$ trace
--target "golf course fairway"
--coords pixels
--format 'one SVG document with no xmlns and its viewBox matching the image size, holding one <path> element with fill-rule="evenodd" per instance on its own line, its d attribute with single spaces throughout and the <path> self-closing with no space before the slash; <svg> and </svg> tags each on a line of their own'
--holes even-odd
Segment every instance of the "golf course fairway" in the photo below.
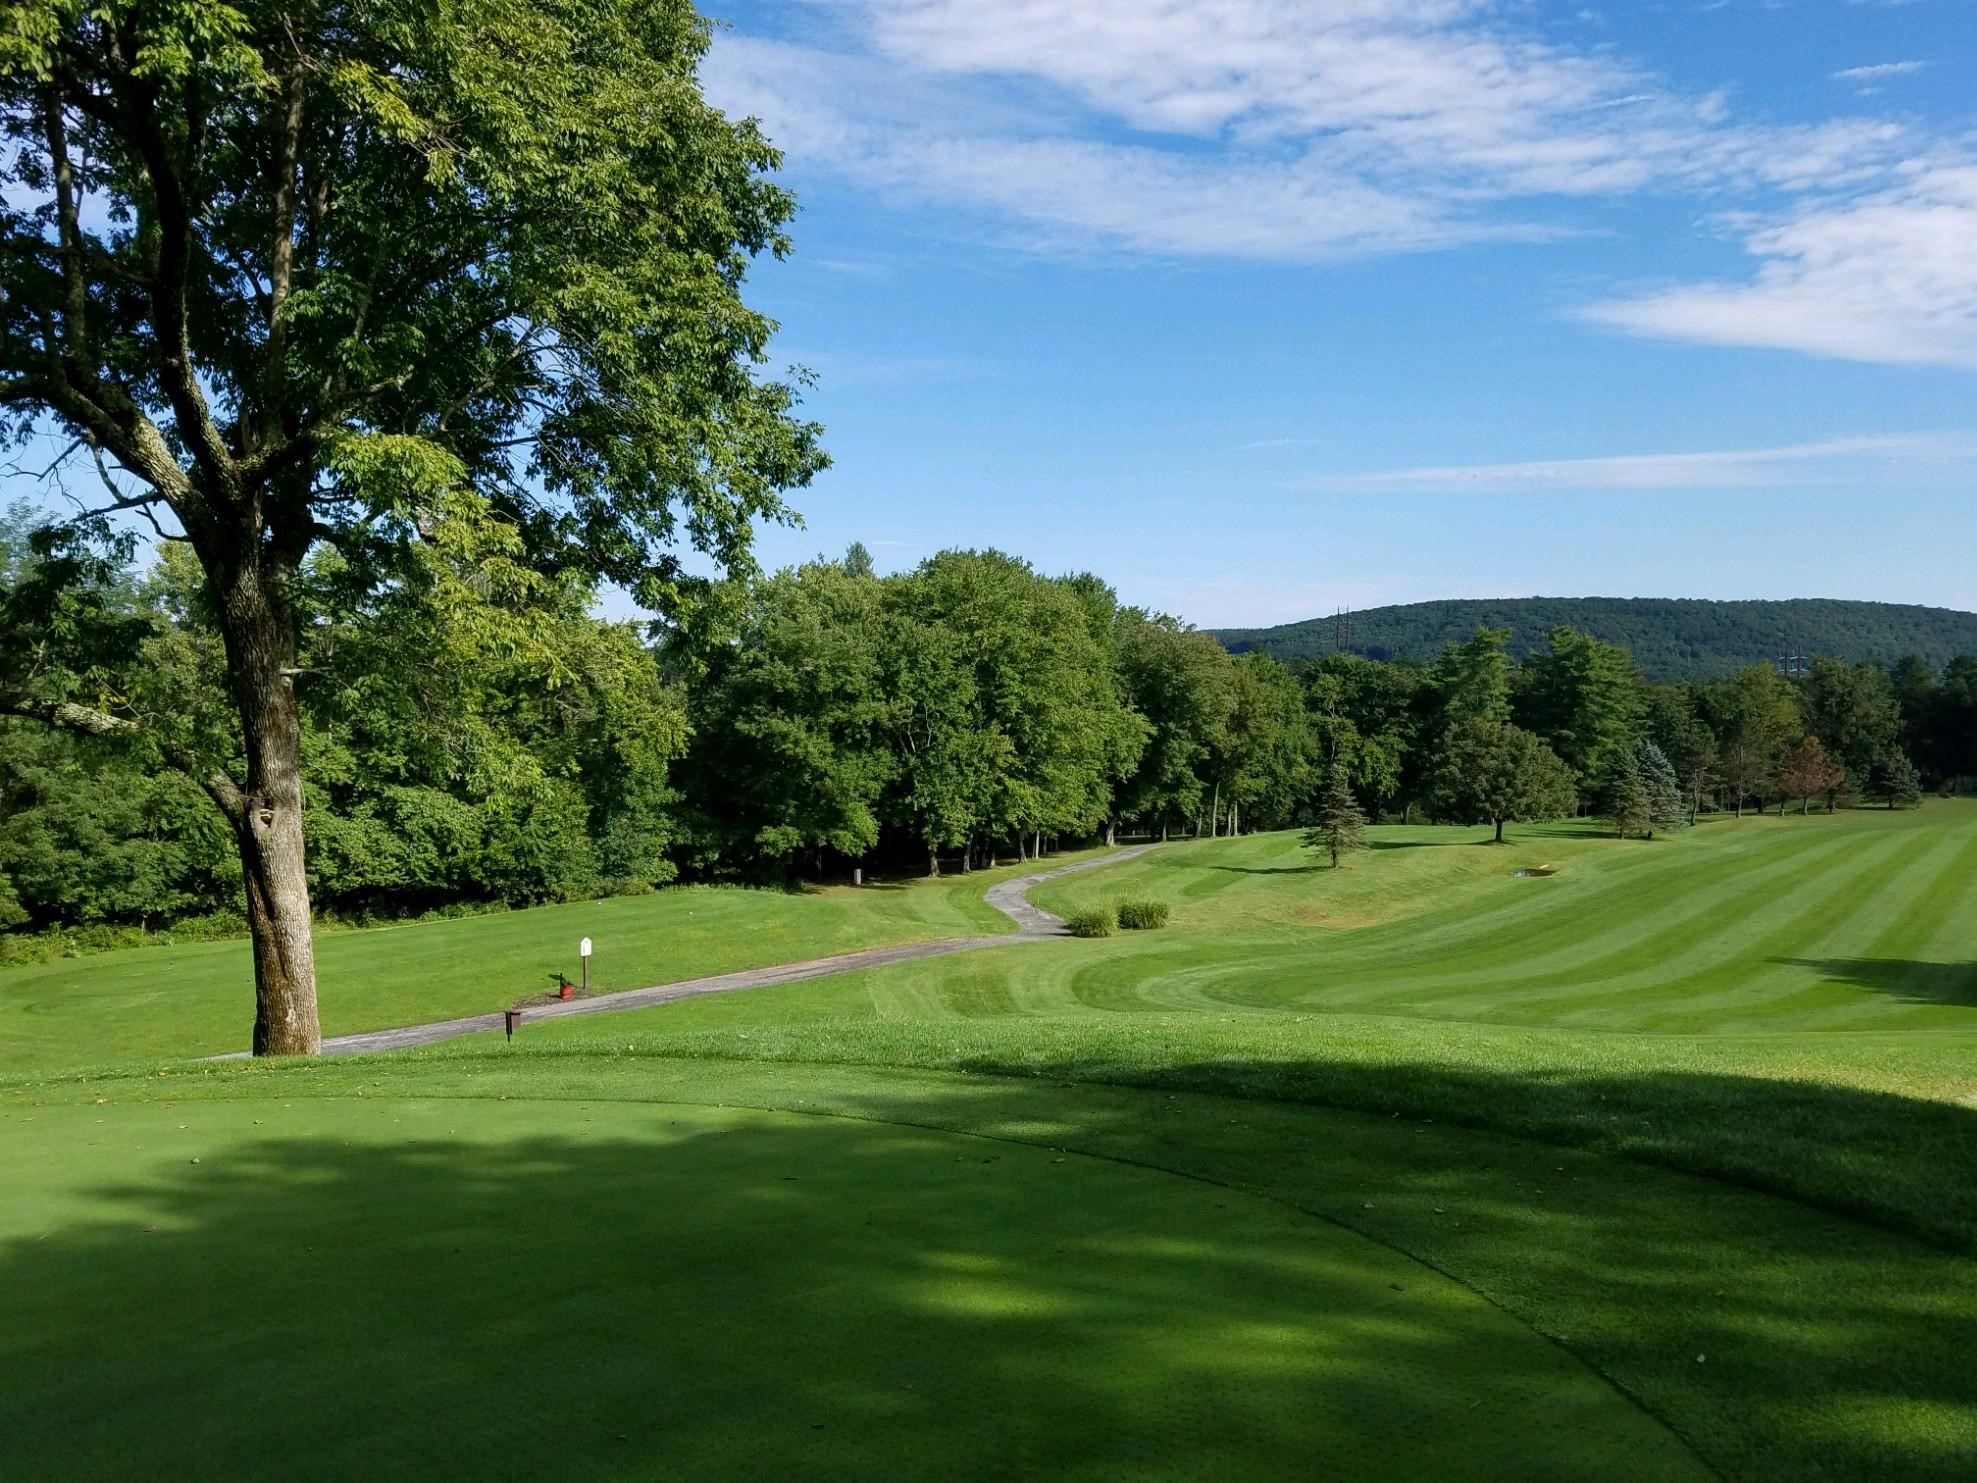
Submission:
<svg viewBox="0 0 1977 1483">
<path fill-rule="evenodd" d="M 0 973 L 0 1427 L 9 1478 L 265 1477 L 459 1476 L 1478 1480 L 1724 1478 L 1744 1483 L 1968 1483 L 1977 1461 L 1977 805 L 1943 800 L 1912 811 L 1713 821 L 1671 840 L 1618 842 L 1585 823 L 1516 830 L 1500 849 L 1463 830 L 1383 827 L 1349 870 L 1318 869 L 1294 833 L 1175 843 L 1034 888 L 1035 904 L 1058 913 L 1138 897 L 1172 904 L 1165 930 L 989 943 L 947 956 L 522 1026 L 383 1055 L 218 1064 L 182 1059 L 223 1040 L 241 944 L 128 952 Z M 433 982 L 370 979 L 355 1001 L 371 1023 L 417 1023 L 422 1007 L 487 1009 L 525 981 L 531 933 L 583 929 L 604 906 L 659 982 L 669 961 L 704 970 L 755 958 L 817 910 L 825 945 L 978 931 L 980 892 L 1012 871 L 857 895 L 702 890 L 327 938 L 350 963 L 424 962 Z M 183 997 L 197 1012 L 161 1027 L 157 1010 Z"/>
</svg>

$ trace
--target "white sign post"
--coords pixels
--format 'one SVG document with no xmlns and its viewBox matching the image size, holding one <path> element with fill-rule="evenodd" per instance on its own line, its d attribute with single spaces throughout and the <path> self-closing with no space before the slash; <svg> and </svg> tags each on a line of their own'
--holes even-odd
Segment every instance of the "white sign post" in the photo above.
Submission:
<svg viewBox="0 0 1977 1483">
<path fill-rule="evenodd" d="M 592 941 L 589 937 L 585 937 L 580 940 L 579 950 L 582 967 L 582 990 L 587 996 L 589 984 L 589 964 L 592 953 Z"/>
</svg>

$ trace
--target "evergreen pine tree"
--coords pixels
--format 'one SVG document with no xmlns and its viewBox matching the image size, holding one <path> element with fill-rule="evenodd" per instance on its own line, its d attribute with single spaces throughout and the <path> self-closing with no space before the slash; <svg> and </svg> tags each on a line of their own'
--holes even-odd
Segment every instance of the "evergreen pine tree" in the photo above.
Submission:
<svg viewBox="0 0 1977 1483">
<path fill-rule="evenodd" d="M 1688 818 L 1683 790 L 1675 768 L 1663 750 L 1652 740 L 1642 738 L 1635 746 L 1635 763 L 1648 799 L 1649 837 L 1656 832 L 1672 832 L 1687 826 Z"/>
<path fill-rule="evenodd" d="M 1870 766 L 1867 795 L 1890 809 L 1919 805 L 1921 795 L 1919 774 L 1913 763 L 1900 750 L 1890 749 L 1878 755 Z"/>
<path fill-rule="evenodd" d="M 1339 868 L 1343 853 L 1365 848 L 1366 819 L 1353 794 L 1342 762 L 1335 760 L 1330 768 L 1326 783 L 1318 799 L 1318 822 L 1304 834 L 1304 844 L 1308 848 L 1329 852 L 1333 869 Z"/>
<path fill-rule="evenodd" d="M 1653 826 L 1652 800 L 1634 751 L 1624 748 L 1614 753 L 1607 763 L 1599 791 L 1602 814 L 1613 822 L 1618 837 L 1624 839 L 1630 834 L 1649 835 Z"/>
</svg>

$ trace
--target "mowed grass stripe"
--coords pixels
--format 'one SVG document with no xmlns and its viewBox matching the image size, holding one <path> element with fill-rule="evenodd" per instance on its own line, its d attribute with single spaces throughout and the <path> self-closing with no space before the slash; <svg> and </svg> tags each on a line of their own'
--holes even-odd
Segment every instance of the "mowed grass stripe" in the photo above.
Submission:
<svg viewBox="0 0 1977 1483">
<path fill-rule="evenodd" d="M 1516 883 L 1527 894 L 1512 913 L 1414 923 L 1414 931 L 1395 933 L 1399 952 L 1379 952 L 1374 942 L 1342 944 L 1338 961 L 1353 965 L 1363 954 L 1381 959 L 1361 969 L 1386 978 L 1407 977 L 1417 982 L 1444 981 L 1479 993 L 1510 986 L 1575 985 L 1652 951 L 1638 934 L 1645 930 L 1671 940 L 1693 937 L 1746 910 L 1744 903 L 1768 895 L 1780 876 L 1813 877 L 1823 871 L 1823 854 L 1810 857 L 1772 847 L 1764 864 L 1729 870 L 1681 846 L 1612 842 L 1611 849 L 1630 852 L 1611 862 L 1594 859 L 1567 866 L 1568 876 Z M 1637 934 L 1616 945 L 1609 941 L 1615 923 Z M 1842 846 L 1834 840 L 1826 852 L 1835 854 Z"/>
<path fill-rule="evenodd" d="M 1677 943 L 1703 955 L 1721 952 L 1721 928 L 1748 919 L 1785 886 L 1819 879 L 1832 869 L 1842 841 L 1831 840 L 1810 858 L 1783 856 L 1730 884 L 1692 874 L 1664 885 L 1662 911 L 1629 910 L 1638 898 L 1603 889 L 1597 901 L 1548 900 L 1532 902 L 1535 929 L 1496 949 L 1478 953 L 1467 932 L 1424 933 L 1408 952 L 1383 962 L 1366 962 L 1350 949 L 1335 956 L 1325 985 L 1294 997 L 1296 1007 L 1371 1009 L 1467 1018 L 1487 1004 L 1489 1017 L 1509 1024 L 1528 1020 L 1530 1011 L 1572 1011 L 1593 987 L 1626 971 L 1654 973 L 1679 954 Z M 1666 919 L 1675 902 L 1701 902 L 1697 910 Z M 1549 972 L 1532 971 L 1523 965 L 1532 959 L 1552 966 Z M 1551 882 L 1531 882 L 1540 891 Z"/>
<path fill-rule="evenodd" d="M 1535 931 L 1488 957 L 1488 965 L 1511 971 L 1499 981 L 1482 972 L 1465 973 L 1473 989 L 1571 987 L 1674 957 L 1680 944 L 1704 944 L 1719 939 L 1723 926 L 1743 920 L 1783 888 L 1823 876 L 1839 856 L 1849 853 L 1849 841 L 1831 837 L 1807 850 L 1767 843 L 1757 863 L 1708 859 L 1706 851 L 1682 850 L 1651 862 L 1662 878 L 1646 882 L 1635 876 L 1609 884 L 1589 899 L 1552 901 Z M 1476 965 L 1478 955 L 1468 954 L 1464 962 Z"/>
<path fill-rule="evenodd" d="M 1818 886 L 1759 905 L 1741 925 L 1728 925 L 1715 943 L 1701 943 L 1672 963 L 1641 971 L 1619 986 L 1634 993 L 1638 1028 L 1734 1031 L 1759 1026 L 1768 1015 L 1771 1000 L 1793 996 L 1805 985 L 1804 971 L 1781 962 L 1812 943 L 1840 934 L 1855 934 L 1874 918 L 1877 904 L 1900 890 L 1903 871 L 1887 872 L 1886 862 L 1899 856 L 1902 840 L 1880 840 L 1808 884 Z"/>
</svg>

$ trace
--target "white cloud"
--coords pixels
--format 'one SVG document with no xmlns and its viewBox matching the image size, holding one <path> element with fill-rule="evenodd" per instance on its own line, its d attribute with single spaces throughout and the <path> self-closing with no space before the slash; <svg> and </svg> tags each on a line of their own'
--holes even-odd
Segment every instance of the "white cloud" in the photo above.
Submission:
<svg viewBox="0 0 1977 1483">
<path fill-rule="evenodd" d="M 1314 489 L 1337 492 L 1491 493 L 1569 491 L 1792 488 L 1881 479 L 1896 473 L 1908 484 L 1968 477 L 1977 465 L 1977 436 L 1910 434 L 1849 437 L 1763 448 L 1424 467 L 1323 476 L 1309 482 Z"/>
<path fill-rule="evenodd" d="M 1003 238 L 1031 247 L 1303 261 L 1498 239 L 1566 236 L 1574 224 L 1554 220 L 1556 199 L 1639 191 L 1831 183 L 1881 166 L 1899 147 L 1900 129 L 1867 119 L 1782 128 L 1731 125 L 1721 95 L 1685 97 L 1612 53 L 1546 43 L 1511 26 L 1494 0 L 1080 0 L 812 0 L 842 31 L 832 49 L 735 35 L 718 38 L 706 66 L 710 92 L 731 111 L 757 114 L 794 158 L 833 170 L 891 199 L 972 210 Z"/>
<path fill-rule="evenodd" d="M 1761 263 L 1753 277 L 1745 282 L 1691 284 L 1593 306 L 1583 312 L 1590 319 L 1642 335 L 1722 345 L 1783 348 L 1838 359 L 1977 368 L 1977 163 L 1914 163 L 1901 170 L 1899 184 L 1850 199 L 1818 201 L 1747 233 L 1743 245 Z"/>
<path fill-rule="evenodd" d="M 1920 60 L 1906 60 L 1896 62 L 1864 65 L 1843 69 L 1831 74 L 1834 79 L 1858 82 L 1873 82 L 1892 77 L 1907 75 L 1923 70 L 1930 64 Z"/>
<path fill-rule="evenodd" d="M 1878 361 L 1977 366 L 1977 207 L 1954 152 L 1903 124 L 1859 115 L 1786 125 L 1738 118 L 1726 91 L 1688 92 L 1613 48 L 1546 34 L 1518 0 L 971 0 L 807 0 L 814 45 L 723 33 L 705 64 L 710 93 L 730 111 L 757 114 L 794 162 L 834 174 L 894 204 L 938 210 L 942 229 L 1029 251 L 1308 263 L 1504 240 L 1545 241 L 1582 233 L 1577 201 L 1652 192 L 1692 201 L 1735 226 L 1758 266 L 1751 280 L 1648 289 L 1585 309 L 1585 318 L 1641 335 Z M 1834 76 L 1864 85 L 1929 65 L 1905 59 L 1848 68 Z"/>
</svg>

